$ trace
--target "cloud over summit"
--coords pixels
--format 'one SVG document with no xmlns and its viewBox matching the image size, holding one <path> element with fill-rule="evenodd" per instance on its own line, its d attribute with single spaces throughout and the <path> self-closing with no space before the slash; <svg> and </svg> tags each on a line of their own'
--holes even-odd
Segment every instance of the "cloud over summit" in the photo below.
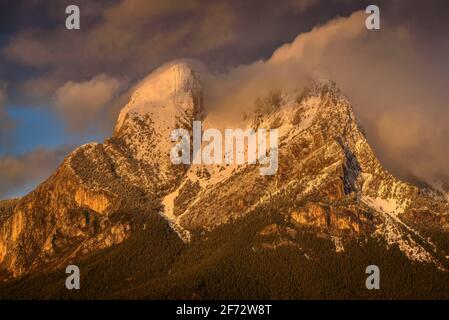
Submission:
<svg viewBox="0 0 449 320">
<path fill-rule="evenodd" d="M 5 16 L 20 17 L 18 25 L 8 23 L 0 32 L 0 79 L 9 86 L 0 85 L 0 147 L 15 140 L 10 135 L 14 123 L 5 111 L 5 102 L 10 109 L 19 106 L 32 108 L 36 106 L 47 108 L 58 115 L 69 132 L 81 136 L 94 127 L 105 137 L 111 133 L 119 110 L 126 104 L 129 93 L 135 84 L 160 65 L 176 59 L 190 58 L 203 62 L 211 72 L 205 72 L 205 94 L 210 108 L 230 107 L 241 108 L 252 107 L 254 100 L 270 91 L 301 86 L 311 74 L 317 72 L 336 82 L 353 102 L 356 114 L 378 156 L 388 169 L 402 177 L 412 175 L 429 179 L 437 177 L 449 178 L 449 170 L 445 162 L 449 155 L 449 123 L 448 91 L 449 81 L 449 40 L 447 36 L 449 9 L 446 1 L 435 0 L 412 4 L 408 1 L 378 1 L 381 11 L 381 31 L 366 31 L 364 8 L 371 2 L 355 0 L 214 1 L 198 0 L 110 0 L 99 2 L 84 0 L 78 1 L 82 14 L 82 26 L 80 32 L 69 32 L 63 28 L 65 1 L 56 0 L 51 2 L 18 0 L 16 6 L 22 11 L 4 12 Z"/>
</svg>

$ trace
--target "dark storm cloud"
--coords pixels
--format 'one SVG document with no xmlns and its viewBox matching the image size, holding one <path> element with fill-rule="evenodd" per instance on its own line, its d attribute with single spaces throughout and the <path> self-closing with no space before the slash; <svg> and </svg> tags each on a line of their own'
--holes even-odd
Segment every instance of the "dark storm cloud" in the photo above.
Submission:
<svg viewBox="0 0 449 320">
<path fill-rule="evenodd" d="M 169 60 L 181 57 L 197 58 L 213 68 L 249 63 L 257 59 L 269 57 L 274 48 L 292 40 L 299 34 L 340 15 L 346 16 L 365 7 L 368 1 L 333 0 L 289 0 L 277 1 L 261 0 L 253 1 L 221 0 L 214 1 L 200 0 L 157 0 L 75 1 L 81 7 L 82 25 L 81 31 L 71 32 L 64 29 L 66 1 L 21 0 L 2 7 L 3 33 L 7 35 L 3 52 L 9 58 L 9 62 L 47 71 L 53 78 L 62 77 L 66 80 L 85 80 L 99 73 L 118 74 L 130 77 L 143 76 L 150 70 Z"/>
<path fill-rule="evenodd" d="M 51 1 L 51 5 L 45 1 L 28 1 L 23 10 L 39 10 L 45 12 L 40 19 L 36 16 L 20 26 L 11 34 L 3 52 L 12 62 L 38 69 L 47 69 L 46 76 L 62 77 L 66 80 L 85 80 L 101 73 L 131 77 L 142 76 L 162 63 L 180 57 L 197 58 L 213 68 L 249 63 L 259 58 L 267 58 L 276 47 L 291 40 L 299 33 L 310 29 L 318 23 L 324 23 L 335 16 L 335 11 L 346 16 L 363 5 L 339 5 L 347 1 L 327 1 L 325 6 L 316 6 L 321 1 L 313 0 L 256 1 L 156 0 L 125 0 L 121 1 L 94 1 L 98 4 L 92 9 L 91 1 L 78 1 L 82 15 L 82 26 L 80 31 L 72 32 L 64 29 L 64 1 Z M 51 27 L 37 23 L 42 20 L 51 22 Z"/>
<path fill-rule="evenodd" d="M 298 33 L 310 29 L 318 23 L 324 23 L 335 16 L 335 12 L 347 15 L 361 5 L 339 0 L 327 1 L 325 7 L 320 0 L 249 1 L 161 0 L 78 1 L 82 18 L 80 31 L 67 31 L 64 26 L 66 1 L 21 1 L 11 11 L 19 21 L 18 25 L 11 27 L 2 51 L 4 63 L 9 68 L 11 100 L 22 105 L 51 105 L 59 100 L 54 97 L 56 92 L 69 83 L 81 84 L 92 81 L 103 74 L 121 83 L 118 87 L 122 92 L 114 92 L 115 96 L 122 97 L 128 84 L 132 84 L 163 63 L 178 58 L 193 58 L 201 60 L 213 70 L 225 70 L 234 66 L 269 57 L 276 47 L 293 39 Z M 100 128 L 110 131 L 120 105 L 113 103 L 114 109 L 105 104 L 101 112 L 92 112 L 89 125 L 94 126 L 101 122 Z M 83 116 L 87 107 L 79 107 L 63 118 L 68 121 L 68 128 L 84 131 L 87 125 L 78 126 L 76 119 Z M 55 105 L 56 110 L 65 109 Z M 90 101 L 85 105 L 96 105 Z"/>
</svg>

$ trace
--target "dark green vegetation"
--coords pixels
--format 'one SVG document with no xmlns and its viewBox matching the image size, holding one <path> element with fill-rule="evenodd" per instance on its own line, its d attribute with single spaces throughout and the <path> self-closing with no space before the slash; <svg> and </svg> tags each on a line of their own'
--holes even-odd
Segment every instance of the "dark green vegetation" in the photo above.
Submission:
<svg viewBox="0 0 449 320">
<path fill-rule="evenodd" d="M 184 245 L 158 215 L 133 212 L 133 236 L 123 243 L 92 255 L 81 261 L 73 261 L 81 268 L 81 290 L 68 292 L 64 284 L 66 275 L 63 268 L 54 272 L 34 275 L 0 285 L 0 298 L 50 298 L 75 299 L 92 298 L 207 299 L 274 299 L 341 298 L 345 299 L 360 298 L 409 298 L 414 299 L 449 298 L 449 273 L 440 271 L 432 265 L 411 263 L 397 248 L 385 249 L 385 245 L 372 239 L 363 243 L 355 242 L 345 245 L 345 252 L 337 254 L 331 241 L 324 238 L 317 238 L 316 233 L 301 230 L 288 245 L 279 246 L 275 249 L 267 249 L 264 244 L 276 243 L 279 234 L 259 233 L 269 224 L 288 229 L 284 219 L 278 215 L 263 216 L 256 213 L 219 228 L 201 237 L 197 235 L 190 246 Z M 379 265 L 381 272 L 381 290 L 371 292 L 365 288 L 365 267 L 371 264 Z"/>
</svg>

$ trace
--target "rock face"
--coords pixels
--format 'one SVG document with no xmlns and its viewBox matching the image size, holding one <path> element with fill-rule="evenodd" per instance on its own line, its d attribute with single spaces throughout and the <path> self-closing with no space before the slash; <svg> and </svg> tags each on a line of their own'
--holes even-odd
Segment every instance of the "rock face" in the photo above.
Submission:
<svg viewBox="0 0 449 320">
<path fill-rule="evenodd" d="M 334 207 L 330 205 L 322 203 L 309 203 L 297 211 L 292 211 L 291 216 L 292 220 L 301 225 L 311 226 L 322 229 L 327 229 L 333 234 L 358 236 L 362 232 L 368 233 L 373 231 L 374 222 L 375 222 L 374 218 L 369 212 L 361 210 L 356 206 L 350 206 L 342 208 Z"/>
<path fill-rule="evenodd" d="M 75 255 L 90 252 L 122 242 L 131 232 L 129 223 L 124 219 L 112 219 L 117 212 L 128 211 L 138 208 L 151 212 L 160 206 L 161 195 L 183 175 L 184 168 L 171 165 L 168 155 L 170 148 L 169 134 L 173 129 L 185 126 L 191 118 L 200 117 L 202 105 L 202 95 L 198 75 L 187 64 L 174 64 L 157 71 L 142 82 L 136 90 L 127 106 L 122 111 L 113 137 L 102 143 L 92 143 L 84 145 L 72 152 L 56 172 L 45 182 L 24 198 L 13 202 L 2 202 L 0 218 L 0 266 L 4 274 L 15 277 L 34 270 L 43 265 L 61 264 Z"/>
<path fill-rule="evenodd" d="M 192 121 L 204 119 L 205 124 L 211 115 L 206 115 L 203 108 L 203 94 L 199 74 L 185 63 L 175 63 L 160 68 L 142 81 L 120 114 L 113 136 L 104 142 L 87 144 L 75 150 L 49 179 L 24 198 L 0 203 L 0 265 L 5 278 L 19 276 L 42 268 L 59 266 L 72 258 L 122 242 L 133 232 L 124 213 L 137 209 L 162 215 L 185 242 L 189 243 L 191 231 L 206 231 L 257 211 L 274 212 L 296 225 L 297 230 L 290 229 L 284 232 L 293 234 L 306 227 L 335 240 L 337 252 L 344 252 L 344 242 L 361 237 L 378 237 L 390 245 L 396 245 L 412 260 L 431 262 L 439 266 L 438 248 L 420 234 L 419 229 L 423 224 L 443 232 L 449 232 L 448 202 L 410 184 L 400 181 L 382 168 L 356 121 L 350 102 L 334 83 L 326 81 L 312 81 L 309 87 L 285 92 L 270 92 L 258 99 L 254 109 L 246 118 L 244 125 L 248 128 L 279 128 L 279 170 L 275 176 L 260 176 L 258 166 L 250 165 L 176 166 L 171 164 L 169 154 L 173 144 L 169 138 L 172 130 L 179 128 L 191 130 Z M 262 234 L 281 232 L 271 225 Z M 279 246 L 267 244 L 268 249 Z"/>
<path fill-rule="evenodd" d="M 161 68 L 150 75 L 138 86 L 129 103 L 124 107 L 119 116 L 115 130 L 114 139 L 120 141 L 126 148 L 126 155 L 132 155 L 142 168 L 142 174 L 135 176 L 150 181 L 141 181 L 149 189 L 156 189 L 162 192 L 168 188 L 183 175 L 184 171 L 182 167 L 172 165 L 168 155 L 172 146 L 170 135 L 173 130 L 180 128 L 191 130 L 192 120 L 201 120 L 203 109 L 203 95 L 199 75 L 187 63 L 178 63 Z M 130 170 L 126 168 L 126 173 Z"/>
<path fill-rule="evenodd" d="M 94 191 L 88 188 L 74 172 L 69 165 L 71 158 L 68 158 L 61 166 L 54 175 L 30 194 L 13 204 L 2 223 L 0 231 L 0 260 L 3 271 L 13 276 L 17 276 L 36 269 L 42 265 L 51 264 L 58 265 L 78 252 L 88 251 L 103 248 L 115 243 L 119 243 L 125 239 L 130 231 L 130 226 L 125 222 L 114 223 L 108 218 L 112 211 L 113 196 L 104 191 Z"/>
</svg>

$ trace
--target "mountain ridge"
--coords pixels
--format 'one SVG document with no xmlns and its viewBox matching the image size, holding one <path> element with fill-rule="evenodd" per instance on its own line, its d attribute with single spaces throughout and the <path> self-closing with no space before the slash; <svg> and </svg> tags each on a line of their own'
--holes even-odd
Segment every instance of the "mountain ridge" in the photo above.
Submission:
<svg viewBox="0 0 449 320">
<path fill-rule="evenodd" d="M 267 227 L 261 234 L 278 235 L 280 239 L 266 246 L 274 250 L 280 246 L 296 246 L 285 239 L 296 228 L 309 227 L 315 229 L 317 234 L 334 242 L 336 251 L 343 253 L 346 245 L 355 239 L 381 238 L 390 246 L 396 246 L 412 261 L 430 263 L 441 269 L 447 269 L 447 256 L 420 232 L 423 226 L 446 233 L 449 229 L 448 203 L 396 178 L 385 170 L 377 159 L 357 123 L 349 100 L 332 81 L 313 81 L 308 87 L 287 91 L 268 92 L 255 101 L 255 107 L 246 116 L 245 125 L 249 128 L 278 128 L 280 135 L 279 173 L 271 177 L 260 177 L 256 166 L 197 166 L 173 166 L 168 155 L 171 145 L 168 134 L 176 128 L 191 129 L 192 120 L 203 120 L 207 129 L 211 115 L 204 112 L 200 75 L 186 63 L 173 63 L 156 70 L 139 85 L 120 114 L 113 136 L 102 143 L 89 143 L 78 148 L 68 156 L 51 177 L 22 199 L 0 203 L 0 264 L 5 279 L 23 276 L 46 266 L 50 270 L 71 260 L 125 242 L 133 233 L 132 219 L 120 212 L 138 210 L 162 216 L 186 244 L 220 226 L 233 223 L 257 211 L 275 212 L 291 227 L 285 228 L 275 224 Z"/>
</svg>

